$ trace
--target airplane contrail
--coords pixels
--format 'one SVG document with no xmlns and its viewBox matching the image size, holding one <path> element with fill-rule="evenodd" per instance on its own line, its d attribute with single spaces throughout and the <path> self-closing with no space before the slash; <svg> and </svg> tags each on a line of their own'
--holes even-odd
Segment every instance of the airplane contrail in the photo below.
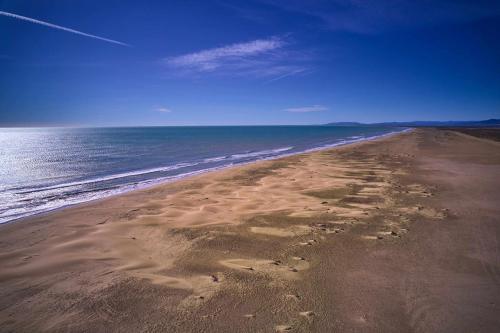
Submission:
<svg viewBox="0 0 500 333">
<path fill-rule="evenodd" d="M 29 22 L 45 26 L 52 28 L 61 30 L 88 37 L 120 45 L 130 47 L 131 45 L 118 41 L 97 36 L 72 29 L 61 26 L 46 22 L 23 16 L 3 11 L 0 11 L 0 15 L 9 17 Z"/>
</svg>

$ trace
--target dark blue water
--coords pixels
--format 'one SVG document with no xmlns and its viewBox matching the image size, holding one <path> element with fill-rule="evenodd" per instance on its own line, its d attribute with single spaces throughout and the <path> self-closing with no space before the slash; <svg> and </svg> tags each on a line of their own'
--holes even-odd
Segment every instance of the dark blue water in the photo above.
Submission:
<svg viewBox="0 0 500 333">
<path fill-rule="evenodd" d="M 73 204 L 89 201 L 134 189 L 214 169 L 342 144 L 387 134 L 403 129 L 367 127 L 289 126 L 250 126 L 246 127 L 152 127 L 130 128 L 22 128 L 0 129 L 0 223 Z"/>
</svg>

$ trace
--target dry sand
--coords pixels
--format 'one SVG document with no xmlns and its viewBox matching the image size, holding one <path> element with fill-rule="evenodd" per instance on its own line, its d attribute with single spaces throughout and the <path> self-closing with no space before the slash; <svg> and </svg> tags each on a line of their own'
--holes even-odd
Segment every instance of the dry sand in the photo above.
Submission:
<svg viewBox="0 0 500 333">
<path fill-rule="evenodd" d="M 305 332 L 497 332 L 500 325 L 500 143 L 453 132 L 425 129 L 377 140 L 214 172 L 0 226 L 0 332 L 7 332 L 269 332 L 282 331 Z"/>
</svg>

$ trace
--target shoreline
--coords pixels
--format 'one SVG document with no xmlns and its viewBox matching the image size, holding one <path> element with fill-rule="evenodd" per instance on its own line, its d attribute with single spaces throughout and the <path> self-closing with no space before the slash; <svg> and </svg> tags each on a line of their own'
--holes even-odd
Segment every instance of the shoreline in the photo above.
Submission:
<svg viewBox="0 0 500 333">
<path fill-rule="evenodd" d="M 302 151 L 264 158 L 252 161 L 225 165 L 204 169 L 194 171 L 183 174 L 176 175 L 147 181 L 144 185 L 136 184 L 130 189 L 123 189 L 115 193 L 89 200 L 68 204 L 62 206 L 26 215 L 2 222 L 0 222 L 0 227 L 5 224 L 10 224 L 39 216 L 43 216 L 58 211 L 68 209 L 82 205 L 89 204 L 134 192 L 148 189 L 179 181 L 200 175 L 253 164 L 265 161 L 270 161 L 297 155 L 305 154 L 325 150 L 333 149 L 359 143 L 373 141 L 412 131 L 415 128 L 407 128 L 380 135 L 363 138 L 348 140 L 342 142 L 320 147 L 312 148 Z"/>
<path fill-rule="evenodd" d="M 500 156 L 497 143 L 480 140 L 446 130 L 416 129 L 395 136 L 216 171 L 29 218 L 22 223 L 3 224 L 0 229 L 0 328 L 10 332 L 89 332 L 151 331 L 174 332 L 324 332 L 347 331 L 380 332 L 494 332 L 500 325 L 497 306 L 500 302 L 498 259 Z"/>
</svg>

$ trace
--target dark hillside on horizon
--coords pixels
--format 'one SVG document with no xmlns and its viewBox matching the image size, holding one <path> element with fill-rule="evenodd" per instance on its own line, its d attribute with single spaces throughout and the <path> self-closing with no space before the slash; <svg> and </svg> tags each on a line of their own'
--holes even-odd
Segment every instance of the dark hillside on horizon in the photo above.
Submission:
<svg viewBox="0 0 500 333">
<path fill-rule="evenodd" d="M 400 122 L 392 122 L 370 123 L 348 122 L 336 122 L 325 124 L 325 126 L 385 126 L 408 127 L 500 127 L 500 119 L 487 119 L 489 120 L 473 121 L 422 121 Z"/>
</svg>

